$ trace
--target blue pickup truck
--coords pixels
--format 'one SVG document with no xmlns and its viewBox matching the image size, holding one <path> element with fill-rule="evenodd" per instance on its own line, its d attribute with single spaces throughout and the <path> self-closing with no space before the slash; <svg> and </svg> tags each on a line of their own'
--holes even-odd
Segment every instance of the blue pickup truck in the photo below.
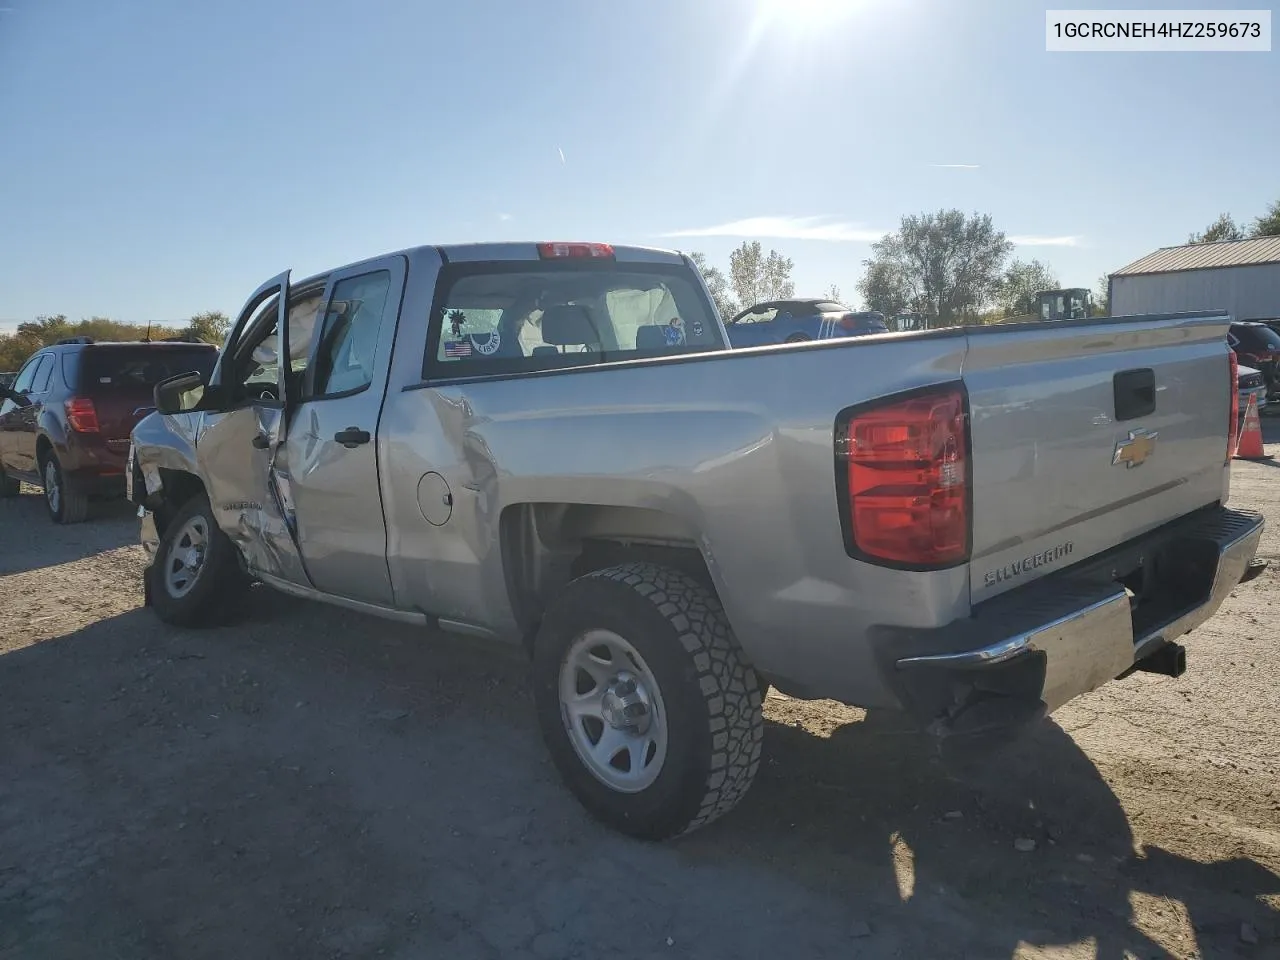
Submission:
<svg viewBox="0 0 1280 960">
<path fill-rule="evenodd" d="M 725 322 L 731 346 L 737 348 L 836 338 L 852 337 L 887 332 L 884 316 L 877 311 L 856 312 L 835 301 L 819 299 L 791 299 L 762 302 L 749 307 Z"/>
</svg>

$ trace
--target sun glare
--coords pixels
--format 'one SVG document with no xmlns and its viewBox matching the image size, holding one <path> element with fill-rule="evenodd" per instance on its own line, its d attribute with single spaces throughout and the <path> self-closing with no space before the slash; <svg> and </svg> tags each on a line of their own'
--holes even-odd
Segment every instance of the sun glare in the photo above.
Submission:
<svg viewBox="0 0 1280 960">
<path fill-rule="evenodd" d="M 786 23 L 804 26 L 819 26 L 830 23 L 853 11 L 859 4 L 860 0 L 756 0 L 759 16 L 775 23 Z"/>
</svg>

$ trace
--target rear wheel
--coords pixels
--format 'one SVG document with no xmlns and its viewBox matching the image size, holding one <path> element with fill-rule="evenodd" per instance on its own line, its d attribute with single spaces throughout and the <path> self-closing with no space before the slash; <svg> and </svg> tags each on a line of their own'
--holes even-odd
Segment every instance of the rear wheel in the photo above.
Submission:
<svg viewBox="0 0 1280 960">
<path fill-rule="evenodd" d="M 187 501 L 170 521 L 160 541 L 155 560 L 146 573 L 151 604 L 162 621 L 178 626 L 193 627 L 209 626 L 222 622 L 234 606 L 231 601 L 242 591 L 247 582 L 239 566 L 234 545 L 217 526 L 208 499 L 201 493 Z"/>
<path fill-rule="evenodd" d="M 64 524 L 78 523 L 84 521 L 88 514 L 88 497 L 78 484 L 65 475 L 55 453 L 50 452 L 45 455 L 41 468 L 46 504 L 51 518 L 55 523 Z"/>
<path fill-rule="evenodd" d="M 541 730 L 554 762 L 569 788 L 589 812 L 615 829 L 643 839 L 662 840 L 698 829 L 732 809 L 744 796 L 758 770 L 763 732 L 760 694 L 754 670 L 745 663 L 715 594 L 683 573 L 651 564 L 631 563 L 593 572 L 571 583 L 550 607 L 535 641 L 533 674 L 536 706 Z"/>
</svg>

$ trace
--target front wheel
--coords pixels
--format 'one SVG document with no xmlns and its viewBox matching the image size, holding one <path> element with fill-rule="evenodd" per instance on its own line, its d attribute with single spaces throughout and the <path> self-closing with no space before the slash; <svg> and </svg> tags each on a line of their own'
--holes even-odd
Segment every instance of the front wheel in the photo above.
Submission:
<svg viewBox="0 0 1280 960">
<path fill-rule="evenodd" d="M 197 495 L 182 506 L 168 524 L 158 546 L 154 562 L 146 573 L 151 604 L 161 620 L 174 625 L 188 627 L 207 626 L 222 622 L 234 606 L 231 602 L 247 583 L 237 560 L 235 546 L 217 526 L 210 503 L 204 495 Z"/>
<path fill-rule="evenodd" d="M 761 699 L 755 672 L 744 660 L 715 594 L 683 573 L 647 563 L 631 563 L 593 572 L 571 583 L 550 607 L 535 640 L 533 674 L 536 707 L 542 734 L 558 770 L 579 801 L 598 819 L 628 835 L 651 840 L 667 839 L 700 828 L 732 809 L 745 795 L 758 770 L 763 734 Z"/>
</svg>

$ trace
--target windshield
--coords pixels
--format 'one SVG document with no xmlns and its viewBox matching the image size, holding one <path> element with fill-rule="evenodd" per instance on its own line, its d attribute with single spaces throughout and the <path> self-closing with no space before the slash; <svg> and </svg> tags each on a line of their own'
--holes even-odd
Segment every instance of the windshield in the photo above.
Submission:
<svg viewBox="0 0 1280 960">
<path fill-rule="evenodd" d="M 723 348 L 719 325 L 692 272 L 680 266 L 630 264 L 584 265 L 508 263 L 455 268 L 442 274 L 430 334 L 434 362 L 454 376 L 546 369 Z"/>
</svg>

